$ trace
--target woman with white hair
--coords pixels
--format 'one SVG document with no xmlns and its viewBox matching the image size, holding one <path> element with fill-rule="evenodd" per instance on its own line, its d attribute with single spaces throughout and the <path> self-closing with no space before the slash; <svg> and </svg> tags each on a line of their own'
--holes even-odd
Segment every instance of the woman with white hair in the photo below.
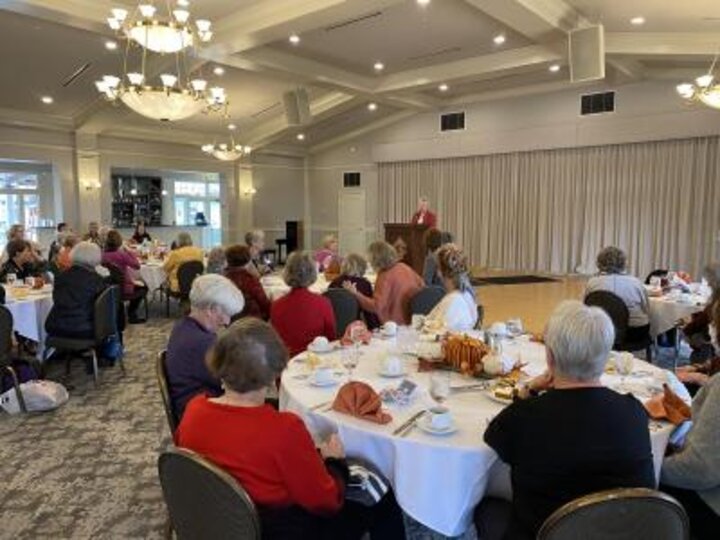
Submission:
<svg viewBox="0 0 720 540">
<path fill-rule="evenodd" d="M 452 331 L 465 331 L 473 329 L 478 319 L 478 312 L 475 292 L 470 282 L 467 259 L 462 250 L 454 244 L 445 244 L 437 251 L 438 269 L 443 285 L 447 293 L 428 315 L 427 320 L 431 322 L 436 322 L 442 327 Z"/>
<path fill-rule="evenodd" d="M 341 262 L 338 253 L 338 241 L 335 235 L 326 235 L 323 240 L 323 247 L 314 253 L 314 261 L 318 264 L 318 270 L 322 272 L 326 271 L 331 265 L 333 262 L 337 262 L 338 266 Z"/>
<path fill-rule="evenodd" d="M 614 339 L 614 329 L 610 318 L 599 308 L 586 306 L 576 301 L 566 301 L 556 308 L 546 326 L 545 337 L 548 370 L 532 382 L 516 401 L 495 417 L 486 430 L 484 440 L 511 468 L 513 501 L 504 505 L 492 499 L 483 501 L 475 514 L 480 538 L 534 538 L 545 519 L 565 503 L 593 492 L 622 487 L 654 487 L 655 481 L 647 414 L 642 404 L 630 394 L 623 395 L 605 387 L 600 382 Z M 510 519 L 503 524 L 506 530 L 496 530 L 502 521 L 496 518 L 503 513 Z"/>
<path fill-rule="evenodd" d="M 177 275 L 177 271 L 182 264 L 192 261 L 204 262 L 204 255 L 203 250 L 197 247 L 193 246 L 193 240 L 189 233 L 185 232 L 180 232 L 176 241 L 177 249 L 172 250 L 165 261 L 163 267 L 168 277 L 169 286 L 171 291 L 175 292 L 179 292 L 179 285 Z"/>
<path fill-rule="evenodd" d="M 168 340 L 166 363 L 171 400 L 176 415 L 181 418 L 187 403 L 193 396 L 205 392 L 215 395 L 221 394 L 221 382 L 210 374 L 205 363 L 206 354 L 216 341 L 218 330 L 227 326 L 233 316 L 241 312 L 244 307 L 244 297 L 235 285 L 225 277 L 215 274 L 205 274 L 194 279 L 190 294 L 190 313 L 176 323 Z"/>
<path fill-rule="evenodd" d="M 428 197 L 423 195 L 419 197 L 418 204 L 418 209 L 411 219 L 411 224 L 416 225 L 427 225 L 429 228 L 433 228 L 437 227 L 437 216 L 429 210 L 429 201 Z"/>
<path fill-rule="evenodd" d="M 74 246 L 70 252 L 71 265 L 69 269 L 58 274 L 54 282 L 53 295 L 53 306 L 46 320 L 45 327 L 49 336 L 85 339 L 94 338 L 94 304 L 97 297 L 109 284 L 96 272 L 95 268 L 100 265 L 102 256 L 100 248 L 94 243 L 87 241 L 83 241 Z"/>
</svg>

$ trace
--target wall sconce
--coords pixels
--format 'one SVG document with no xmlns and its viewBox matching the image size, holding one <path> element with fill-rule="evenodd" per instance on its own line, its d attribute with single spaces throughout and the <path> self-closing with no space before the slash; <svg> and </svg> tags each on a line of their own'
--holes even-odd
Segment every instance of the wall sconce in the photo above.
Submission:
<svg viewBox="0 0 720 540">
<path fill-rule="evenodd" d="M 86 191 L 91 191 L 94 189 L 98 189 L 98 191 L 101 187 L 101 183 L 99 181 L 97 182 L 91 183 L 87 183 L 83 186 L 85 187 Z"/>
<path fill-rule="evenodd" d="M 248 187 L 250 188 L 247 188 L 243 191 L 244 195 L 249 196 L 251 196 L 257 193 L 257 192 L 256 188 L 252 187 Z"/>
<path fill-rule="evenodd" d="M 164 189 L 163 189 L 161 193 L 163 197 L 168 195 L 168 191 Z"/>
</svg>

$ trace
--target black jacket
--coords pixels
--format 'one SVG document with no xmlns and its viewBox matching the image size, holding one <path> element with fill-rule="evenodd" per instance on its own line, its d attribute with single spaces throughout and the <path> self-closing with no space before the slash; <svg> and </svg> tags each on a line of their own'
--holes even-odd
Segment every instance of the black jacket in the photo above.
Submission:
<svg viewBox="0 0 720 540">
<path fill-rule="evenodd" d="M 94 334 L 94 303 L 99 294 L 108 286 L 107 282 L 92 269 L 77 265 L 73 265 L 70 269 L 59 274 L 55 280 L 53 292 L 53 306 L 46 321 L 45 327 L 48 334 L 52 336 L 76 338 L 92 338 Z"/>
</svg>

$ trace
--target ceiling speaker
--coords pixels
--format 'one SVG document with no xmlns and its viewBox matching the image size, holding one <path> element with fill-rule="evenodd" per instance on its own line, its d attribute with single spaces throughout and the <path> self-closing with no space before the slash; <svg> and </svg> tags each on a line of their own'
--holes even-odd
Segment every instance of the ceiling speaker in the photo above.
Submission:
<svg viewBox="0 0 720 540">
<path fill-rule="evenodd" d="M 580 82 L 597 80 L 605 78 L 605 58 L 604 27 L 599 25 L 573 30 L 569 34 L 569 54 L 570 76 L 572 82 Z"/>
<path fill-rule="evenodd" d="M 309 124 L 311 117 L 309 103 L 307 92 L 304 88 L 299 88 L 295 90 L 287 92 L 283 95 L 283 102 L 287 121 L 289 125 L 294 126 Z"/>
</svg>

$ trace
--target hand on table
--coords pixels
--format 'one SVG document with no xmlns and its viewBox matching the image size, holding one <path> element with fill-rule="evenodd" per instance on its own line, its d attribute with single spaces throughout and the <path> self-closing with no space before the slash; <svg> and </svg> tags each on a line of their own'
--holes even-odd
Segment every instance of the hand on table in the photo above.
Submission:
<svg viewBox="0 0 720 540">
<path fill-rule="evenodd" d="M 345 456 L 345 451 L 342 443 L 337 434 L 332 434 L 325 442 L 320 444 L 319 447 L 320 452 L 323 458 L 328 458 L 343 459 Z"/>
<path fill-rule="evenodd" d="M 518 388 L 518 397 L 522 399 L 527 399 L 532 394 L 550 389 L 553 385 L 553 376 L 549 371 L 545 371 L 544 373 L 532 379 L 525 385 Z"/>
</svg>

